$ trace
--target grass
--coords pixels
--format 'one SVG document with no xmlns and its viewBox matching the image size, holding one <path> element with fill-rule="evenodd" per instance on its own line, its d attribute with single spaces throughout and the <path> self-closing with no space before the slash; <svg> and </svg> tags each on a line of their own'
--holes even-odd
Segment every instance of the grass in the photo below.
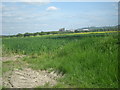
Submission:
<svg viewBox="0 0 120 90">
<path fill-rule="evenodd" d="M 12 53 L 25 54 L 31 56 L 29 57 L 24 58 L 25 62 L 29 63 L 31 68 L 36 69 L 46 69 L 53 68 L 56 72 L 61 73 L 65 76 L 59 80 L 59 83 L 55 86 L 52 87 L 56 88 L 63 87 L 63 88 L 67 87 L 88 88 L 117 88 L 118 86 L 118 77 L 117 79 L 118 70 L 117 55 L 118 43 L 117 45 L 118 40 L 117 36 L 113 34 L 110 35 L 98 36 L 98 37 L 93 36 L 91 37 L 83 35 L 84 36 L 78 36 L 73 35 L 69 36 L 64 35 L 62 36 L 40 37 L 36 37 L 18 38 L 3 39 L 4 51 L 6 53 Z"/>
<path fill-rule="evenodd" d="M 3 39 L 3 46 L 4 44 L 3 49 L 5 45 L 6 48 L 4 49 L 5 51 L 3 52 L 8 52 L 8 50 L 11 54 L 11 52 L 13 53 L 28 54 L 41 54 L 41 52 L 45 52 L 54 51 L 52 50 L 56 49 L 65 44 L 68 42 L 69 42 L 69 40 L 65 40 L 63 39 L 59 40 L 51 39 L 51 40 L 46 38 L 34 37 L 30 37 L 26 38 L 17 38 Z"/>
<path fill-rule="evenodd" d="M 0 60 L 0 79 L 2 79 L 2 62 Z M 0 80 L 0 89 L 2 89 L 2 82 Z"/>
</svg>

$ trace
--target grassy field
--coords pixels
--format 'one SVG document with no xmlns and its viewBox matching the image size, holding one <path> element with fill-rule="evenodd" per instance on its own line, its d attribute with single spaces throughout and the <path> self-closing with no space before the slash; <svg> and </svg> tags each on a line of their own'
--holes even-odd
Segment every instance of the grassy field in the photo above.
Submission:
<svg viewBox="0 0 120 90">
<path fill-rule="evenodd" d="M 118 71 L 118 63 L 117 59 L 118 53 L 118 38 L 116 34 L 101 34 L 97 33 L 99 34 L 79 35 L 61 35 L 37 37 L 14 38 L 3 38 L 3 44 L 2 42 L 3 48 L 3 57 L 7 54 L 24 54 L 30 57 L 24 58 L 24 62 L 27 62 L 31 68 L 32 68 L 37 70 L 42 69 L 48 70 L 47 69 L 51 68 L 55 71 L 64 75 L 64 78 L 59 79 L 58 84 L 52 87 L 58 88 L 62 87 L 63 88 L 67 87 L 72 88 L 70 87 L 85 88 L 113 88 L 118 87 L 118 77 L 117 79 Z"/>
</svg>

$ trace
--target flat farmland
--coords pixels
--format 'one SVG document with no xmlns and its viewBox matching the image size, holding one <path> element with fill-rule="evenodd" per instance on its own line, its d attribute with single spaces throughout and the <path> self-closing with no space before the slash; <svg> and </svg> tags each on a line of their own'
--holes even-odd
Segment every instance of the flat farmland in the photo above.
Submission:
<svg viewBox="0 0 120 90">
<path fill-rule="evenodd" d="M 118 37 L 117 33 L 88 33 L 90 34 L 85 34 L 55 35 L 49 35 L 38 37 L 40 36 L 31 37 L 27 37 L 7 38 L 3 38 L 2 41 L 2 52 L 3 58 L 7 58 L 12 60 L 2 62 L 4 63 L 3 64 L 3 76 L 8 72 L 13 70 L 15 67 L 15 69 L 24 70 L 24 68 L 28 67 L 34 70 L 48 71 L 48 73 L 49 73 L 53 72 L 58 74 L 58 77 L 60 74 L 60 78 L 58 78 L 55 82 L 57 83 L 51 86 L 50 87 L 50 83 L 47 83 L 43 85 L 34 86 L 38 88 L 42 87 L 63 88 L 73 88 L 71 87 L 78 88 L 117 88 L 118 86 L 118 76 L 117 78 L 118 72 L 118 46 L 119 42 L 118 41 Z M 7 88 L 7 85 L 3 86 Z M 19 58 L 19 61 L 18 59 L 14 58 Z M 51 75 L 46 74 L 49 76 Z"/>
</svg>

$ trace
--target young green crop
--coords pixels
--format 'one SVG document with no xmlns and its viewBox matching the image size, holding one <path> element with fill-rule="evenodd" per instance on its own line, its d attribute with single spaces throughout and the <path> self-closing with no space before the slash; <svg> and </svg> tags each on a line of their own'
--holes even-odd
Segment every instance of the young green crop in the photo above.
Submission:
<svg viewBox="0 0 120 90">
<path fill-rule="evenodd" d="M 72 36 L 64 36 L 44 37 L 35 37 L 21 38 L 17 38 L 3 39 L 3 44 L 6 50 L 9 51 L 17 53 L 21 53 L 29 55 L 36 54 L 37 57 L 31 57 L 25 58 L 25 61 L 30 64 L 30 67 L 34 69 L 46 69 L 53 68 L 56 72 L 61 73 L 66 76 L 64 76 L 64 78 L 59 80 L 59 84 L 53 87 L 69 87 L 88 88 L 117 88 L 118 86 L 118 80 L 117 76 L 118 72 L 117 66 L 118 68 L 117 58 L 118 52 L 117 37 L 116 35 L 102 36 L 101 35 L 97 37 L 93 36 L 74 36 L 70 35 Z"/>
<path fill-rule="evenodd" d="M 11 51 L 13 53 L 28 54 L 42 54 L 40 53 L 45 52 L 54 51 L 56 49 L 57 49 L 61 46 L 62 46 L 69 42 L 69 40 L 60 39 L 62 40 L 51 39 L 38 37 L 30 37 L 28 38 L 17 38 L 3 39 L 3 49 L 5 46 L 5 50 L 7 51 Z"/>
</svg>

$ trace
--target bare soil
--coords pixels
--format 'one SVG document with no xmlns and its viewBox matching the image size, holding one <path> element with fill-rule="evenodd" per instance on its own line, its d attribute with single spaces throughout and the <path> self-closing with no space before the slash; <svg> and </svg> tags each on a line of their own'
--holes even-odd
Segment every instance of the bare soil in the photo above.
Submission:
<svg viewBox="0 0 120 90">
<path fill-rule="evenodd" d="M 29 69 L 26 65 L 27 65 L 25 62 L 25 66 L 23 65 L 23 67 L 19 69 L 11 66 L 12 68 L 11 70 L 4 73 L 2 77 L 2 84 L 4 87 L 11 88 L 32 88 L 40 86 L 49 85 L 50 87 L 56 85 L 57 83 L 57 79 L 61 78 L 62 76 L 62 74 L 58 74 L 52 71 L 53 72 L 49 72 L 46 70 L 34 70 L 30 68 Z M 14 62 L 15 59 L 17 62 L 17 60 L 21 61 L 21 58 L 26 56 L 22 56 L 18 55 L 17 56 L 5 57 L 2 58 L 2 61 L 5 61 L 3 62 L 11 60 Z M 23 63 L 19 63 L 17 66 L 21 66 L 20 65 L 18 65 Z"/>
<path fill-rule="evenodd" d="M 0 57 L 0 59 L 2 62 L 9 61 L 14 60 L 12 61 L 25 57 L 27 55 L 14 55 L 16 56 L 12 56 Z"/>
<path fill-rule="evenodd" d="M 33 88 L 39 86 L 44 86 L 46 84 L 50 84 L 48 85 L 53 86 L 57 83 L 57 79 L 61 77 L 61 75 L 58 75 L 55 73 L 54 72 L 48 73 L 48 71 L 42 71 L 38 70 L 40 71 L 33 70 L 29 68 L 25 68 L 24 70 L 17 70 L 17 69 L 15 70 L 11 73 L 9 73 L 7 72 L 6 76 L 3 77 L 3 86 L 13 88 Z"/>
</svg>

